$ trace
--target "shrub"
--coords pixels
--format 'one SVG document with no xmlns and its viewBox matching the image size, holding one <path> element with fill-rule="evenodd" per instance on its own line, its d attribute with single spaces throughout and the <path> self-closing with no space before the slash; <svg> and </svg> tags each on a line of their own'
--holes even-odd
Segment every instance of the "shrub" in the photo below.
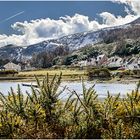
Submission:
<svg viewBox="0 0 140 140">
<path fill-rule="evenodd" d="M 140 70 L 133 70 L 133 73 L 136 75 L 140 76 Z"/>
<path fill-rule="evenodd" d="M 130 76 L 134 74 L 133 71 L 129 70 L 124 70 L 126 71 L 117 72 L 116 75 L 117 76 L 120 78 L 126 77 Z"/>
<path fill-rule="evenodd" d="M 63 60 L 63 65 L 71 65 L 75 59 L 76 60 L 78 57 L 78 55 L 77 54 L 73 54 L 71 55 L 65 56 Z"/>
<path fill-rule="evenodd" d="M 95 68 L 97 69 L 92 69 L 88 70 L 88 76 L 90 79 L 95 78 L 110 78 L 111 76 L 111 74 L 109 70 L 105 68 L 98 68 L 100 69 Z"/>
<path fill-rule="evenodd" d="M 87 89 L 85 85 L 86 84 L 82 83 L 83 91 L 79 96 L 76 91 L 72 91 L 65 87 L 61 90 L 58 89 L 61 83 L 61 76 L 54 76 L 51 80 L 48 75 L 42 80 L 44 81 L 39 81 L 36 76 L 37 88 L 31 87 L 32 92 L 30 95 L 27 91 L 26 95 L 22 93 L 19 86 L 16 94 L 11 87 L 11 89 L 8 96 L 4 96 L 4 94 L 0 93 L 0 98 L 2 106 L 0 113 L 0 138 L 19 138 L 25 139 L 32 138 L 36 139 L 41 138 L 54 138 L 52 139 L 61 138 L 66 138 L 78 139 L 82 138 L 87 139 L 129 139 L 140 138 L 140 92 L 139 94 L 140 81 L 135 91 L 132 91 L 132 93 L 126 95 L 126 98 L 122 99 L 121 100 L 120 95 L 112 96 L 108 93 L 108 95 L 106 99 L 102 101 L 98 100 L 98 96 L 94 89 L 94 85 Z M 64 101 L 60 98 L 61 93 L 65 90 L 70 94 L 68 98 Z"/>
<path fill-rule="evenodd" d="M 18 71 L 14 70 L 3 70 L 5 71 L 0 71 L 0 75 L 4 75 L 13 74 L 18 74 Z"/>
</svg>

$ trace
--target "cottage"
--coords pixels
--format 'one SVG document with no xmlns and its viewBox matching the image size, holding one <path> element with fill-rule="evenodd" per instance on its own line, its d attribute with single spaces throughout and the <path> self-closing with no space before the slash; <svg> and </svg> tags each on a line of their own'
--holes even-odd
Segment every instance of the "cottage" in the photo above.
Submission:
<svg viewBox="0 0 140 140">
<path fill-rule="evenodd" d="M 125 68 L 129 70 L 139 70 L 140 69 L 139 58 L 133 57 L 128 60 L 127 61 L 125 64 Z"/>
<path fill-rule="evenodd" d="M 108 67 L 121 67 L 123 64 L 123 59 L 117 56 L 116 56 L 109 58 L 107 62 Z"/>
<path fill-rule="evenodd" d="M 140 58 L 138 58 L 138 63 L 140 66 Z"/>
<path fill-rule="evenodd" d="M 102 65 L 106 63 L 108 59 L 108 57 L 104 54 L 97 56 L 97 63 L 98 65 Z"/>
<path fill-rule="evenodd" d="M 87 66 L 87 60 L 81 60 L 83 61 L 80 61 L 79 60 L 78 65 L 82 67 Z"/>
<path fill-rule="evenodd" d="M 126 65 L 126 69 L 129 70 L 140 70 L 140 65 L 138 64 L 133 63 L 131 64 Z"/>
<path fill-rule="evenodd" d="M 128 59 L 126 63 L 127 65 L 134 64 L 134 63 L 137 64 L 138 60 L 134 57 L 130 58 L 132 59 Z"/>
<path fill-rule="evenodd" d="M 90 66 L 96 66 L 97 64 L 96 59 L 94 58 L 90 58 L 89 60 L 88 58 L 87 65 Z"/>
<path fill-rule="evenodd" d="M 7 63 L 7 64 L 3 66 L 6 70 L 12 70 L 21 71 L 21 67 L 18 63 L 18 65 L 14 63 L 11 62 Z"/>
<path fill-rule="evenodd" d="M 29 62 L 25 64 L 23 70 L 26 70 L 24 71 L 28 70 L 26 71 L 35 70 L 36 68 L 31 66 Z"/>
<path fill-rule="evenodd" d="M 1 71 L 4 70 L 6 69 L 2 66 L 0 66 L 0 69 Z"/>
</svg>

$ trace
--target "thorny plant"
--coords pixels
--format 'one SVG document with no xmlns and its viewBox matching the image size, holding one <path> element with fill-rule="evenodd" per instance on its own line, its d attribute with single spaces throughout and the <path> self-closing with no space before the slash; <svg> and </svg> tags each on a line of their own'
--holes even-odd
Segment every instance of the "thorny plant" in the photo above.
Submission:
<svg viewBox="0 0 140 140">
<path fill-rule="evenodd" d="M 127 138 L 140 138 L 140 91 L 139 93 L 140 81 L 138 84 L 136 90 L 129 93 L 126 97 L 122 99 L 119 94 L 116 96 L 111 96 L 109 92 L 107 98 L 103 100 L 99 100 L 97 95 L 94 89 L 94 85 L 87 89 L 83 81 L 82 84 L 83 91 L 80 95 L 76 91 L 72 91 L 65 87 L 61 90 L 59 89 L 61 82 L 62 73 L 58 76 L 56 75 L 51 79 L 47 73 L 46 77 L 41 81 L 36 77 L 37 88 L 31 85 L 31 93 L 26 92 L 26 94 L 21 92 L 20 86 L 18 84 L 18 89 L 16 93 L 11 87 L 11 90 L 6 97 L 3 93 L 0 93 L 1 108 L 0 111 L 0 138 L 95 138 L 101 138 L 105 139 L 120 138 L 120 139 Z M 60 98 L 62 93 L 68 94 L 68 98 L 64 100 Z"/>
</svg>

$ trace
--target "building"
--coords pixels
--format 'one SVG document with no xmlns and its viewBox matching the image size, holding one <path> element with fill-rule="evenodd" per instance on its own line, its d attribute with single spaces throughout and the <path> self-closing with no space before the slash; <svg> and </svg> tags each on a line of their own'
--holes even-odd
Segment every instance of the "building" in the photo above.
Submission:
<svg viewBox="0 0 140 140">
<path fill-rule="evenodd" d="M 103 65 L 107 62 L 108 58 L 105 54 L 104 54 L 97 56 L 97 64 L 99 65 Z"/>
<path fill-rule="evenodd" d="M 87 60 L 83 60 L 78 62 L 78 66 L 83 67 L 87 66 Z"/>
<path fill-rule="evenodd" d="M 94 58 L 88 58 L 90 59 L 83 60 L 76 62 L 75 62 L 71 65 L 76 66 L 84 67 L 89 66 L 96 66 L 96 59 Z"/>
<path fill-rule="evenodd" d="M 131 64 L 126 65 L 126 69 L 129 70 L 140 70 L 140 65 L 138 64 L 133 63 Z"/>
<path fill-rule="evenodd" d="M 10 62 L 3 66 L 5 69 L 6 70 L 12 70 L 21 71 L 21 66 L 19 64 L 15 64 L 15 63 Z"/>
<path fill-rule="evenodd" d="M 22 70 L 26 71 L 27 70 L 28 71 L 37 69 L 36 68 L 31 66 L 30 62 L 27 62 L 23 64 L 25 65 L 22 67 Z"/>
<path fill-rule="evenodd" d="M 1 71 L 4 70 L 6 69 L 2 66 L 0 66 L 0 69 Z"/>
<path fill-rule="evenodd" d="M 117 56 L 112 56 L 114 57 L 110 57 L 107 62 L 107 66 L 110 67 L 121 67 L 123 64 L 123 59 Z"/>
<path fill-rule="evenodd" d="M 140 66 L 140 58 L 138 58 L 138 63 Z"/>
<path fill-rule="evenodd" d="M 97 64 L 97 62 L 95 58 L 91 58 L 87 60 L 87 66 L 96 66 Z"/>
<path fill-rule="evenodd" d="M 132 57 L 132 58 L 127 61 L 125 65 L 126 69 L 129 70 L 140 70 L 139 58 Z"/>
</svg>

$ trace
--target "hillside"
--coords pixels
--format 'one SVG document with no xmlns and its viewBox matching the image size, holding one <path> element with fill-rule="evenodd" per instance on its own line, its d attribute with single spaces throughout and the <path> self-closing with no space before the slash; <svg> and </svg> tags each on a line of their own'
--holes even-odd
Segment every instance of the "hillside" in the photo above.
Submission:
<svg viewBox="0 0 140 140">
<path fill-rule="evenodd" d="M 56 39 L 52 40 L 48 40 L 35 44 L 28 46 L 23 46 L 25 47 L 19 46 L 15 46 L 11 44 L 0 48 L 0 59 L 7 59 L 12 60 L 14 59 L 18 61 L 22 61 L 26 60 L 31 59 L 34 54 L 36 54 L 36 55 L 43 52 L 54 51 L 56 48 L 61 46 L 69 48 L 70 53 L 71 52 L 79 49 L 84 47 L 88 45 L 95 45 L 95 47 L 98 43 L 99 49 L 101 45 L 104 51 L 105 50 L 107 51 L 104 53 L 112 54 L 113 51 L 111 50 L 114 50 L 114 45 L 113 44 L 116 44 L 116 42 L 121 42 L 129 39 L 134 41 L 140 37 L 140 18 L 139 18 L 134 21 L 128 24 L 120 26 L 108 28 L 106 28 L 96 31 L 91 31 L 74 34 L 66 36 Z M 113 47 L 111 47 L 112 45 L 113 45 Z"/>
</svg>

